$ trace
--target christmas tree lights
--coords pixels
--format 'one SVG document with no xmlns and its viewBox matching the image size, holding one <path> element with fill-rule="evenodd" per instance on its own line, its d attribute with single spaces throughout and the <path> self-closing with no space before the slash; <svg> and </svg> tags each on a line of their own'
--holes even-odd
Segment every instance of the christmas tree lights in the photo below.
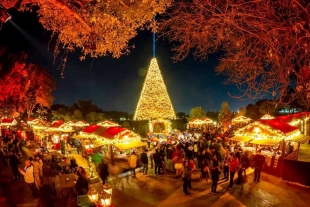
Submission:
<svg viewBox="0 0 310 207">
<path fill-rule="evenodd" d="M 161 118 L 168 119 L 175 119 L 176 117 L 175 112 L 173 108 L 172 103 L 170 99 L 162 76 L 157 62 L 156 58 L 152 58 L 145 80 L 143 87 L 134 116 L 134 120 L 149 120 Z"/>
</svg>

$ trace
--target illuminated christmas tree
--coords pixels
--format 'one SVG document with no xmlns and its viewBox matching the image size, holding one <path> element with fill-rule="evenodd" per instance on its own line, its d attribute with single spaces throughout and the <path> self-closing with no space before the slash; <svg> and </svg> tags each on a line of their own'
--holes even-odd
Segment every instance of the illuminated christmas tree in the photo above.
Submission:
<svg viewBox="0 0 310 207">
<path fill-rule="evenodd" d="M 175 119 L 176 117 L 170 98 L 158 65 L 156 58 L 152 58 L 145 80 L 143 87 L 137 107 L 134 116 L 134 120 L 149 120 L 161 118 L 168 119 Z"/>
</svg>

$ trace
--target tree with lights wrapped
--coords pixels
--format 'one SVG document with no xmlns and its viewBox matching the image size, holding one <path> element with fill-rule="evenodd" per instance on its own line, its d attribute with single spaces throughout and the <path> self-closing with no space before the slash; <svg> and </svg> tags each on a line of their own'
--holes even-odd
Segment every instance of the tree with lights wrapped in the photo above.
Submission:
<svg viewBox="0 0 310 207">
<path fill-rule="evenodd" d="M 169 97 L 168 92 L 166 87 L 158 65 L 156 58 L 152 58 L 145 80 L 143 87 L 137 107 L 134 116 L 134 120 L 149 120 L 161 118 L 168 119 L 175 119 L 176 117 L 175 112 L 173 108 L 172 103 Z"/>
</svg>

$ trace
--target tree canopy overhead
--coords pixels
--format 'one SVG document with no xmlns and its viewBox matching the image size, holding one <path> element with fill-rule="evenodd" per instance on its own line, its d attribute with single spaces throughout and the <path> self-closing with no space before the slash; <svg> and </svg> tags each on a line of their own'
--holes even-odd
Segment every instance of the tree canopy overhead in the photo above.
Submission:
<svg viewBox="0 0 310 207">
<path fill-rule="evenodd" d="M 137 30 L 146 28 L 151 29 L 156 29 L 153 19 L 155 15 L 163 13 L 168 6 L 170 6 L 172 0 L 81 0 L 0 0 L 1 4 L 7 9 L 17 7 L 20 11 L 31 10 L 35 5 L 38 9 L 37 11 L 40 22 L 47 31 L 52 31 L 52 37 L 57 38 L 56 42 L 55 53 L 56 57 L 60 52 L 64 52 L 64 64 L 66 61 L 66 54 L 73 51 L 78 48 L 81 49 L 81 59 L 83 59 L 88 55 L 91 57 L 97 57 L 110 55 L 117 58 L 124 54 L 129 53 L 130 46 L 128 41 L 137 35 Z"/>
<path fill-rule="evenodd" d="M 309 56 L 310 44 L 310 0 L 194 0 L 177 0 L 169 10 L 167 17 L 162 20 L 160 30 L 170 41 L 175 43 L 175 47 L 171 50 L 175 51 L 174 61 L 181 61 L 191 53 L 198 59 L 206 59 L 209 53 L 220 51 L 224 54 L 215 70 L 220 74 L 224 74 L 228 77 L 226 83 L 235 85 L 242 91 L 244 95 L 234 97 L 256 99 L 271 98 L 280 103 L 289 103 L 300 95 L 306 98 L 310 103 L 310 60 Z M 294 92 L 289 97 L 285 96 L 291 88 Z"/>
</svg>

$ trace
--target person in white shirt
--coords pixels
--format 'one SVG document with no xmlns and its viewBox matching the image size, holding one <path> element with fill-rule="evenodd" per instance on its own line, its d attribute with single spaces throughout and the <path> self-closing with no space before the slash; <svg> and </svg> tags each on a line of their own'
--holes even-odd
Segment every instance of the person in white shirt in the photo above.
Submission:
<svg viewBox="0 0 310 207">
<path fill-rule="evenodd" d="M 31 164 L 30 160 L 26 160 L 25 162 L 25 166 L 24 170 L 20 169 L 20 168 L 18 169 L 19 171 L 24 177 L 25 182 L 27 183 L 29 187 L 33 194 L 35 193 L 34 181 L 33 166 Z"/>
</svg>

